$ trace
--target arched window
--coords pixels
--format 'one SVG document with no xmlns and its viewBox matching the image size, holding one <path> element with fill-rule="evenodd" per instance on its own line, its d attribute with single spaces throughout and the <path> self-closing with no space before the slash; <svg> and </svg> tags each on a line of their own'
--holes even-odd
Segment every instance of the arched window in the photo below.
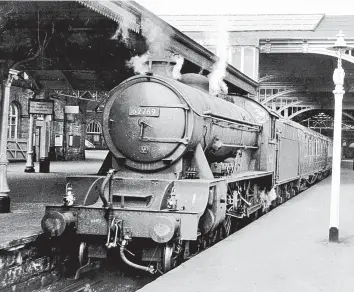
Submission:
<svg viewBox="0 0 354 292">
<path fill-rule="evenodd" d="M 8 134 L 8 138 L 12 139 L 16 139 L 18 134 L 18 130 L 19 114 L 19 110 L 17 104 L 12 102 L 10 105 L 9 112 Z"/>
<path fill-rule="evenodd" d="M 102 130 L 101 132 L 101 126 L 99 122 L 92 120 L 88 123 L 87 128 L 87 134 L 101 134 Z"/>
</svg>

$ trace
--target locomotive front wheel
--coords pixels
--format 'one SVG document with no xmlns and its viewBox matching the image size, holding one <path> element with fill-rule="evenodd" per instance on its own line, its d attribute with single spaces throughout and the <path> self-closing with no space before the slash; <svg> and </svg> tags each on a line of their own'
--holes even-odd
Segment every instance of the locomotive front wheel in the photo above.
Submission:
<svg viewBox="0 0 354 292">
<path fill-rule="evenodd" d="M 162 270 L 165 274 L 166 273 L 174 268 L 178 265 L 180 254 L 178 247 L 175 242 L 169 242 L 171 243 L 166 243 L 163 249 L 162 266 Z"/>
<path fill-rule="evenodd" d="M 86 242 L 81 242 L 80 246 L 79 247 L 79 261 L 80 267 L 81 267 L 85 266 L 88 262 L 89 258 L 88 257 L 88 251 Z"/>
</svg>

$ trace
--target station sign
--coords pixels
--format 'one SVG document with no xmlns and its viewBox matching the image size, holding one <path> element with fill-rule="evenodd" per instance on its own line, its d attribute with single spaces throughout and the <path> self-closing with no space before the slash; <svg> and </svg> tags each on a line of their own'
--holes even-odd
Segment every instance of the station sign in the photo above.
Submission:
<svg viewBox="0 0 354 292">
<path fill-rule="evenodd" d="M 65 113 L 68 114 L 78 114 L 79 112 L 79 106 L 65 106 Z"/>
<path fill-rule="evenodd" d="M 51 115 L 53 114 L 54 110 L 54 102 L 52 101 L 39 100 L 31 99 L 33 100 L 29 100 L 29 114 Z"/>
</svg>

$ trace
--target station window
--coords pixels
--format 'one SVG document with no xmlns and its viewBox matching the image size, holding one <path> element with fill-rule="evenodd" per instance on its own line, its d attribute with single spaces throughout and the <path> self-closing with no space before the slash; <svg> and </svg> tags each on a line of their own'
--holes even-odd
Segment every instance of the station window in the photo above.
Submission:
<svg viewBox="0 0 354 292">
<path fill-rule="evenodd" d="M 19 111 L 18 107 L 16 103 L 11 103 L 9 109 L 9 113 L 8 132 L 8 138 L 12 139 L 16 139 L 18 134 L 19 115 Z"/>
<path fill-rule="evenodd" d="M 87 128 L 87 133 L 90 134 L 101 134 L 102 130 L 101 131 L 101 126 L 99 122 L 92 120 L 88 123 Z"/>
<path fill-rule="evenodd" d="M 262 88 L 260 89 L 259 90 L 259 100 L 262 101 L 271 96 L 277 94 L 285 89 L 279 88 Z"/>
</svg>

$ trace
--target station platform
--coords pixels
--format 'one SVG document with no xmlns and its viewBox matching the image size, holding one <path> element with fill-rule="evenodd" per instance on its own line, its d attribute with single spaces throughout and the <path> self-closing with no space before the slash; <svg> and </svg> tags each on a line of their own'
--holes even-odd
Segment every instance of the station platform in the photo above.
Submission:
<svg viewBox="0 0 354 292">
<path fill-rule="evenodd" d="M 139 292 L 212 292 L 232 291 L 255 292 L 328 291 L 351 292 L 354 288 L 354 174 L 352 161 L 343 161 L 342 166 L 340 208 L 339 243 L 329 243 L 328 239 L 331 181 L 331 176 L 325 179 L 232 235 L 149 284 L 143 287 Z"/>
<path fill-rule="evenodd" d="M 7 175 L 10 191 L 9 195 L 11 200 L 10 213 L 0 214 L 0 250 L 5 250 L 34 241 L 41 233 L 41 220 L 44 214 L 46 204 L 61 203 L 66 182 L 66 176 L 70 175 L 85 174 L 93 174 L 97 173 L 101 166 L 102 162 L 108 151 L 93 150 L 95 151 L 86 151 L 86 160 L 80 161 L 55 161 L 50 163 L 50 173 L 38 173 L 39 165 L 35 162 L 35 173 L 24 173 L 25 166 L 25 162 L 17 162 L 9 163 Z"/>
</svg>

